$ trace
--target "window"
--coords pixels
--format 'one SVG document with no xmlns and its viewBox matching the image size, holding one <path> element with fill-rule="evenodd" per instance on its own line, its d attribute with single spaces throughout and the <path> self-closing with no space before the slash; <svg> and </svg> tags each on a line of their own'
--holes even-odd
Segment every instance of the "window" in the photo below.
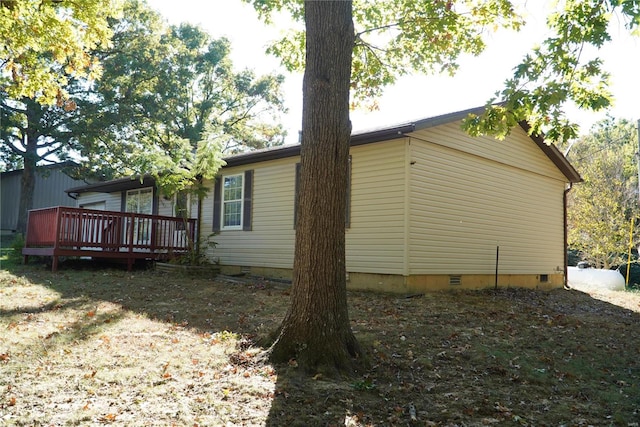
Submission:
<svg viewBox="0 0 640 427">
<path fill-rule="evenodd" d="M 153 188 L 142 188 L 144 189 L 128 190 L 126 193 L 126 200 L 125 211 L 138 214 L 153 214 Z M 148 245 L 151 241 L 151 222 L 149 218 L 142 218 L 136 217 L 133 222 L 133 245 Z M 125 242 L 127 238 L 128 232 L 125 228 Z"/>
<path fill-rule="evenodd" d="M 240 228 L 242 224 L 243 181 L 243 175 L 223 176 L 223 182 L 222 205 L 222 229 L 231 229 Z"/>
<path fill-rule="evenodd" d="M 153 188 L 143 188 L 145 189 L 128 190 L 126 196 L 126 212 L 130 212 L 144 214 L 153 214 Z"/>
<path fill-rule="evenodd" d="M 213 231 L 230 230 L 240 230 L 251 231 L 253 170 L 248 170 L 243 173 L 216 177 L 214 188 L 213 221 Z"/>
<path fill-rule="evenodd" d="M 175 200 L 175 216 L 185 219 L 189 218 L 190 214 L 190 195 L 185 191 L 180 191 L 174 196 Z"/>
</svg>

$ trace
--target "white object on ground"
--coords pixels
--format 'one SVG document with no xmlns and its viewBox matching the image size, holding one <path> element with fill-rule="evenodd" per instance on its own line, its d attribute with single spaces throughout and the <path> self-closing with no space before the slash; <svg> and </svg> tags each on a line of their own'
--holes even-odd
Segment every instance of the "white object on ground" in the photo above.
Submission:
<svg viewBox="0 0 640 427">
<path fill-rule="evenodd" d="M 615 270 L 598 269 L 590 268 L 568 267 L 568 275 L 567 279 L 569 287 L 575 289 L 587 292 L 592 291 L 604 290 L 625 291 L 625 279 L 619 271 Z"/>
</svg>

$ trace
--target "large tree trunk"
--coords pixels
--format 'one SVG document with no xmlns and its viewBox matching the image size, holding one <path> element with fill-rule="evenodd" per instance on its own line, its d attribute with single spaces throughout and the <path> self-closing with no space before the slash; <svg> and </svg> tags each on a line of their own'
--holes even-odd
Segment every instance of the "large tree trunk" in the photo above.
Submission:
<svg viewBox="0 0 640 427">
<path fill-rule="evenodd" d="M 310 370 L 327 368 L 348 371 L 355 367 L 354 359 L 360 356 L 360 349 L 351 329 L 347 306 L 345 254 L 345 216 L 348 161 L 351 126 L 349 118 L 349 91 L 354 32 L 352 20 L 352 5 L 350 1 L 305 1 L 306 41 L 306 66 L 303 84 L 303 104 L 301 161 L 296 228 L 295 254 L 291 305 L 278 332 L 278 336 L 270 351 L 272 361 L 280 363 L 294 358 L 300 366 Z"/>
<path fill-rule="evenodd" d="M 21 186 L 19 202 L 18 219 L 16 228 L 18 232 L 24 235 L 27 227 L 28 211 L 32 209 L 33 203 L 36 174 L 36 166 L 38 158 L 36 150 L 37 143 L 31 135 L 27 136 L 26 151 L 23 159 L 24 167 L 21 179 Z"/>
</svg>

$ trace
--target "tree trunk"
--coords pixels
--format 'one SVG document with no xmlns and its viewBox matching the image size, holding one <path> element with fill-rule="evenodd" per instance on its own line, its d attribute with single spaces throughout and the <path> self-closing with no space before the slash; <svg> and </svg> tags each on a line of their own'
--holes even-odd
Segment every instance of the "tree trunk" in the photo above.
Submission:
<svg viewBox="0 0 640 427">
<path fill-rule="evenodd" d="M 347 304 L 345 254 L 345 219 L 348 160 L 351 128 L 349 117 L 349 98 L 351 61 L 354 39 L 354 30 L 352 20 L 352 5 L 350 1 L 305 1 L 306 41 L 306 66 L 303 83 L 303 105 L 301 155 L 292 294 L 291 305 L 279 329 L 276 340 L 270 349 L 271 361 L 284 362 L 294 358 L 301 367 L 309 370 L 322 369 L 350 371 L 356 367 L 355 359 L 362 353 L 350 327 Z"/>
<path fill-rule="evenodd" d="M 27 138 L 25 154 L 23 158 L 24 167 L 21 179 L 21 185 L 19 202 L 18 219 L 16 229 L 18 233 L 25 234 L 27 226 L 28 212 L 33 206 L 34 191 L 35 187 L 37 157 L 37 141 L 29 134 Z"/>
</svg>

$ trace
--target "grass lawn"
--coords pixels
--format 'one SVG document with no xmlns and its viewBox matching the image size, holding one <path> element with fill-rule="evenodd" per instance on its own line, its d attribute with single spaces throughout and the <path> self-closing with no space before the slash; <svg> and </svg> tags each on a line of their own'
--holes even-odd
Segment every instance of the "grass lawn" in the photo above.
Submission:
<svg viewBox="0 0 640 427">
<path fill-rule="evenodd" d="M 640 294 L 627 292 L 595 295 L 563 290 L 546 292 L 516 289 L 441 292 L 408 298 L 401 295 L 349 292 L 351 325 L 369 357 L 370 367 L 353 378 L 328 378 L 319 374 L 300 372 L 294 360 L 284 366 L 273 366 L 261 360 L 255 342 L 277 327 L 289 302 L 288 286 L 259 280 L 222 278 L 210 280 L 160 274 L 145 270 L 131 272 L 88 263 L 62 264 L 59 273 L 52 273 L 41 265 L 22 266 L 3 257 L 0 273 L 0 425 L 246 426 L 474 426 L 497 425 L 546 426 L 638 426 L 640 415 Z"/>
</svg>

